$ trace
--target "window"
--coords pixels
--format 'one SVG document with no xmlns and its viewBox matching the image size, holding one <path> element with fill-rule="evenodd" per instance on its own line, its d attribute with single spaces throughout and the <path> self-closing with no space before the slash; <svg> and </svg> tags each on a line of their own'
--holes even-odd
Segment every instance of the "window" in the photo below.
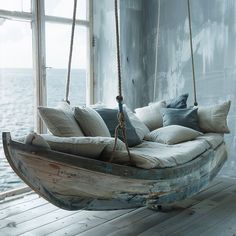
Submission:
<svg viewBox="0 0 236 236">
<path fill-rule="evenodd" d="M 0 0 L 0 9 L 3 10 L 13 11 L 24 12 L 31 12 L 31 0 Z"/>
<path fill-rule="evenodd" d="M 45 33 L 46 37 L 46 63 L 47 69 L 46 73 L 47 79 L 47 102 L 48 106 L 54 106 L 64 98 L 65 98 L 65 90 L 67 74 L 67 70 L 69 54 L 71 31 L 71 26 L 66 24 L 50 23 L 46 23 Z M 77 25 L 75 29 L 74 42 L 71 70 L 70 89 L 70 94 L 69 99 L 72 106 L 77 105 L 86 105 L 86 82 L 88 63 L 88 31 L 87 27 Z"/>
<path fill-rule="evenodd" d="M 37 105 L 43 105 L 54 106 L 65 97 L 65 84 L 67 73 L 70 40 L 73 9 L 74 0 L 8 0 L 0 0 L 0 99 L 0 131 L 10 131 L 13 136 L 22 136 L 34 130 L 43 130 L 38 128 L 41 123 L 37 120 L 36 109 Z M 70 94 L 70 100 L 72 105 L 83 105 L 86 103 L 87 89 L 90 79 L 89 74 L 90 62 L 90 31 L 89 0 L 78 0 L 77 7 L 77 13 L 72 64 Z M 4 171 L 0 171 L 0 191 L 4 191 L 22 184 L 8 165 L 4 156 L 1 137 L 0 138 L 0 169 Z M 45 11 L 45 17 L 33 17 L 37 15 L 43 15 Z M 37 21 L 41 19 L 41 23 Z"/>
<path fill-rule="evenodd" d="M 58 1 L 52 0 L 46 0 L 45 3 L 45 15 L 55 16 L 59 17 L 72 18 L 73 8 L 74 1 L 72 0 L 56 0 Z M 89 16 L 88 11 L 88 0 L 77 0 L 77 7 L 76 18 L 82 20 L 88 20 Z"/>
<path fill-rule="evenodd" d="M 2 17 L 0 16 L 0 77 L 0 131 L 10 131 L 13 137 L 25 135 L 34 129 L 34 106 L 35 102 L 32 60 L 32 33 L 30 21 L 26 19 L 12 19 L 9 17 Z M 1 168 L 0 177 L 0 191 L 4 191 L 23 184 L 13 172 L 13 171 L 8 164 L 4 156 L 1 137 L 0 138 L 0 170 Z M 4 1 L 0 0 L 0 9 L 17 10 L 21 11 L 30 10 L 30 5 L 24 4 L 28 1 Z M 9 4 L 9 2 L 14 2 L 14 4 Z"/>
</svg>

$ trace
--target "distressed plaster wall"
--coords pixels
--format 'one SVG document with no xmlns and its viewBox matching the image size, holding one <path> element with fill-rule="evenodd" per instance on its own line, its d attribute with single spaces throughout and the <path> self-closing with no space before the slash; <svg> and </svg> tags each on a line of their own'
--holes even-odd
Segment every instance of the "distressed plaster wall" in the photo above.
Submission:
<svg viewBox="0 0 236 236">
<path fill-rule="evenodd" d="M 121 43 L 122 79 L 124 98 L 124 102 L 128 104 L 131 108 L 142 106 L 144 101 L 148 101 L 148 92 L 144 93 L 143 91 L 148 89 L 146 80 L 148 80 L 144 73 L 143 60 L 143 8 L 144 0 L 120 0 L 120 39 Z M 114 5 L 114 1 L 108 0 L 94 0 L 94 35 L 96 43 L 94 49 L 95 60 L 94 77 L 94 88 L 95 100 L 96 102 L 100 101 L 112 106 L 116 105 L 115 97 L 118 95 L 117 86 L 117 66 L 116 49 Z"/>
<path fill-rule="evenodd" d="M 189 42 L 189 34 L 187 12 L 187 0 L 160 0 L 159 30 L 158 47 L 157 40 L 158 0 L 121 0 L 121 38 L 124 96 L 128 105 L 133 108 L 145 105 L 150 101 L 171 98 L 188 91 L 189 95 L 188 105 L 193 105 L 191 58 Z M 228 121 L 231 133 L 224 136 L 229 152 L 229 159 L 221 173 L 230 176 L 236 176 L 236 158 L 234 154 L 236 149 L 236 67 L 236 0 L 191 0 L 193 41 L 198 99 L 199 105 L 212 105 L 230 99 L 232 103 Z M 117 79 L 115 64 L 115 41 L 113 1 L 102 0 L 95 2 L 95 34 L 97 41 L 95 67 L 95 88 L 96 100 L 116 104 L 113 98 L 116 93 Z"/>
<path fill-rule="evenodd" d="M 229 154 L 229 159 L 221 173 L 230 176 L 236 176 L 236 158 L 234 154 L 236 149 L 236 75 L 236 1 L 230 0 L 192 0 L 191 3 L 193 40 L 198 99 L 199 105 L 209 105 L 219 103 L 226 100 L 232 100 L 228 121 L 231 133 L 224 136 L 228 146 Z M 157 93 L 156 100 L 170 98 L 182 93 L 187 92 L 190 94 L 189 105 L 193 104 L 191 65 L 187 11 L 187 0 L 178 0 L 174 1 L 170 0 L 161 1 L 161 4 L 159 44 L 157 62 Z M 158 0 L 151 0 L 151 3 L 146 4 L 145 10 L 150 13 L 146 15 L 148 21 L 155 18 L 151 12 L 157 12 L 158 4 Z M 156 36 L 153 34 L 155 25 L 148 29 L 149 31 L 143 37 L 152 37 L 151 41 L 156 41 Z M 154 66 L 146 66 L 148 79 L 154 76 Z M 152 50 L 152 43 L 148 43 L 146 53 L 144 56 L 148 58 L 149 54 Z M 146 59 L 147 65 L 151 64 L 151 60 Z"/>
</svg>

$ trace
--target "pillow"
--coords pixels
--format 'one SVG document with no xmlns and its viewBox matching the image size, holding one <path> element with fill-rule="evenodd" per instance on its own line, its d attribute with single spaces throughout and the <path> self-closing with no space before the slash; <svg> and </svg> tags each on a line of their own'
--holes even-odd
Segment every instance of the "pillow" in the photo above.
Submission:
<svg viewBox="0 0 236 236">
<path fill-rule="evenodd" d="M 180 109 L 168 108 L 164 108 L 160 111 L 162 111 L 163 119 L 163 126 L 175 125 L 179 125 L 183 126 L 199 131 L 198 120 L 198 116 L 197 112 L 198 108 L 190 108 Z"/>
<path fill-rule="evenodd" d="M 41 135 L 47 142 L 53 150 L 72 154 L 79 155 L 92 158 L 98 158 L 104 149 L 111 152 L 113 150 L 114 142 L 114 138 L 108 137 L 58 137 L 51 135 L 47 134 L 43 134 L 45 135 Z M 125 145 L 122 141 L 118 139 L 116 149 L 121 151 L 126 149 Z"/>
<path fill-rule="evenodd" d="M 73 113 L 68 103 L 64 102 L 61 102 L 58 107 L 55 108 L 39 107 L 38 108 L 39 115 L 46 125 L 48 129 L 53 135 L 58 136 L 65 137 L 80 136 L 84 136 L 83 133 L 80 128 L 74 117 Z"/>
<path fill-rule="evenodd" d="M 75 107 L 74 110 L 74 115 L 82 130 L 85 135 L 93 137 L 94 136 L 111 137 L 111 136 L 107 127 L 101 116 L 93 109 L 89 107 Z"/>
<path fill-rule="evenodd" d="M 166 107 L 166 104 L 164 100 L 163 101 L 152 103 L 147 106 L 140 108 L 135 109 L 136 114 L 137 116 L 149 129 L 151 131 L 155 129 L 159 128 L 163 126 L 163 121 L 160 109 Z"/>
<path fill-rule="evenodd" d="M 113 138 L 115 135 L 115 128 L 117 127 L 118 123 L 117 115 L 118 111 L 117 109 L 101 108 L 103 109 L 96 109 L 96 110 L 100 115 L 104 121 L 107 126 L 110 133 Z M 126 134 L 128 146 L 132 147 L 141 143 L 141 141 L 135 130 L 135 129 L 132 125 L 126 112 L 124 111 L 125 118 L 126 124 Z M 121 132 L 119 132 L 119 136 L 118 137 L 123 141 L 124 141 Z"/>
<path fill-rule="evenodd" d="M 148 134 L 149 132 L 150 134 L 150 132 L 147 126 L 140 120 L 139 119 L 126 105 L 125 107 L 125 111 L 126 111 L 130 121 L 141 141 L 142 139 L 143 141 L 144 136 Z"/>
<path fill-rule="evenodd" d="M 168 101 L 166 101 L 166 107 L 169 108 L 173 108 L 180 109 L 187 108 L 187 101 L 189 94 L 187 93 L 182 95 L 181 95 L 176 98 L 172 99 Z"/>
<path fill-rule="evenodd" d="M 194 139 L 200 135 L 203 134 L 199 132 L 190 128 L 184 127 L 185 126 L 173 125 L 168 125 L 170 126 L 162 127 L 153 131 L 147 135 L 145 136 L 145 140 L 150 141 L 157 142 L 170 145 L 175 144 L 177 144 L 185 141 L 189 141 Z"/>
<path fill-rule="evenodd" d="M 198 111 L 199 125 L 199 126 L 203 132 L 226 133 L 229 133 L 230 131 L 227 124 L 227 116 L 230 108 L 231 102 L 232 101 L 228 101 L 221 104 L 204 107 L 199 107 Z"/>
<path fill-rule="evenodd" d="M 51 149 L 49 144 L 39 135 L 36 133 L 32 133 L 34 132 L 30 133 L 25 137 L 24 143 L 27 144 L 29 144 L 35 146 L 49 150 Z"/>
</svg>

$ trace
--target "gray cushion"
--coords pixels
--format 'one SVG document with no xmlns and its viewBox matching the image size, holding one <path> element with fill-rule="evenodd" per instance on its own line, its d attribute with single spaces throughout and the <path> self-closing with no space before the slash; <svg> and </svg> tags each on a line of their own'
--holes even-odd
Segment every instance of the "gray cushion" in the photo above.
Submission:
<svg viewBox="0 0 236 236">
<path fill-rule="evenodd" d="M 166 101 L 166 107 L 169 108 L 175 108 L 180 109 L 187 108 L 187 101 L 189 94 L 187 93 L 185 94 L 183 94 L 179 96 L 176 98 L 172 99 L 168 101 Z"/>
<path fill-rule="evenodd" d="M 81 128 L 83 132 L 86 136 L 94 137 L 97 136 L 106 137 L 110 137 L 110 134 L 108 129 L 105 123 L 99 114 L 93 109 L 89 107 L 75 107 L 74 110 L 74 115 Z"/>
<path fill-rule="evenodd" d="M 161 110 L 163 117 L 163 126 L 174 125 L 179 125 L 194 129 L 198 131 L 199 131 L 198 120 L 198 112 L 197 114 L 198 108 L 187 108 L 183 109 L 165 108 L 161 109 Z"/>
<path fill-rule="evenodd" d="M 113 138 L 115 135 L 115 131 L 117 124 L 118 126 L 118 121 L 117 116 L 118 110 L 116 109 L 103 108 L 101 109 L 96 109 L 96 110 L 100 115 L 103 119 L 108 128 L 111 135 Z M 136 129 L 132 126 L 128 116 L 124 111 L 126 123 L 126 133 L 128 145 L 129 147 L 137 145 L 141 143 L 141 141 L 135 130 Z M 124 142 L 123 137 L 121 132 L 120 131 L 118 137 Z"/>
<path fill-rule="evenodd" d="M 137 134 L 139 136 L 140 140 L 143 140 L 144 136 L 148 134 L 149 133 L 150 133 L 149 129 L 148 128 L 134 113 L 126 106 L 125 107 L 125 111 L 126 111 L 132 125 L 134 127 Z"/>
</svg>

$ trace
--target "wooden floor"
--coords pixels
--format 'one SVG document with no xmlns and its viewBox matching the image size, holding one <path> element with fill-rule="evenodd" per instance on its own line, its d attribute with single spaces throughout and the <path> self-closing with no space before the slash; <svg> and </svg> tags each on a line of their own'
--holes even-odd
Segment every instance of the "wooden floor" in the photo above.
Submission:
<svg viewBox="0 0 236 236">
<path fill-rule="evenodd" d="M 170 210 L 166 209 L 166 212 L 157 212 L 144 208 L 125 210 L 97 212 L 99 211 L 80 211 L 72 212 L 62 210 L 48 203 L 37 195 L 33 193 L 24 194 L 16 197 L 10 197 L 0 201 L 0 236 L 31 235 L 53 235 L 57 236 L 64 235 L 104 236 L 111 235 L 115 236 L 132 235 L 149 236 L 156 235 L 197 236 L 202 235 L 211 236 L 236 236 L 236 179 L 218 178 L 211 185 L 207 190 L 202 192 L 193 198 L 183 202 L 175 209 Z"/>
</svg>

